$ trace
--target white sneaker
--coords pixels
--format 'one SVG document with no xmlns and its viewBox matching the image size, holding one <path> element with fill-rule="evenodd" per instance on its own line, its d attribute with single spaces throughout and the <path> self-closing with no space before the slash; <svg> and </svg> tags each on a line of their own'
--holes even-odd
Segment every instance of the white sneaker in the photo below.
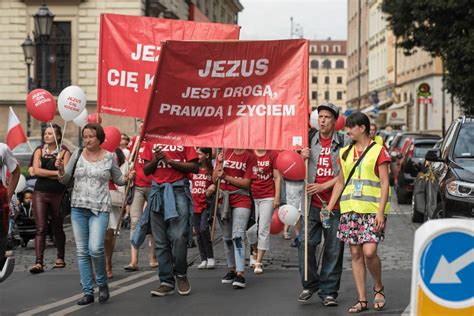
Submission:
<svg viewBox="0 0 474 316">
<path fill-rule="evenodd" d="M 249 263 L 249 267 L 254 268 L 256 262 L 256 258 L 255 257 L 251 255 L 250 258 Z"/>
<path fill-rule="evenodd" d="M 208 258 L 207 261 L 206 269 L 214 269 L 215 267 L 215 260 L 212 258 Z"/>
<path fill-rule="evenodd" d="M 205 260 L 203 261 L 199 264 L 197 268 L 200 269 L 206 269 L 207 265 L 207 261 Z"/>
<path fill-rule="evenodd" d="M 254 272 L 255 274 L 259 274 L 263 273 L 263 267 L 262 263 L 256 263 L 255 265 Z"/>
</svg>

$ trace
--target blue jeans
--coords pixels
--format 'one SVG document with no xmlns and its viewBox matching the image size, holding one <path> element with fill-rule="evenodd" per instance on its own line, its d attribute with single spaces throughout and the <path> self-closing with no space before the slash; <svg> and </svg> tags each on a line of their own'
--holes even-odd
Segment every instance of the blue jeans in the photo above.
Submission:
<svg viewBox="0 0 474 316">
<path fill-rule="evenodd" d="M 150 217 L 151 228 L 155 246 L 155 252 L 159 265 L 159 277 L 162 285 L 166 285 L 174 288 L 175 284 L 174 275 L 187 276 L 187 247 L 190 227 L 189 224 L 192 205 L 183 187 L 173 187 L 175 198 L 178 217 L 167 221 L 164 220 L 164 213 L 163 209 L 159 210 L 152 210 Z"/>
<path fill-rule="evenodd" d="M 219 220 L 222 231 L 224 244 L 224 248 L 227 260 L 227 264 L 229 268 L 235 267 L 237 272 L 243 272 L 245 269 L 245 244 L 246 232 L 251 210 L 247 208 L 237 207 L 231 209 L 232 217 L 225 221 Z"/>
<path fill-rule="evenodd" d="M 330 217 L 330 228 L 324 230 L 320 218 L 320 209 L 312 206 L 308 215 L 308 280 L 304 282 L 304 218 L 301 216 L 301 226 L 298 251 L 299 257 L 299 268 L 301 280 L 304 289 L 308 289 L 315 292 L 319 289 L 318 295 L 323 298 L 329 295 L 337 298 L 342 271 L 344 244 L 336 237 L 340 216 L 340 210 L 334 210 Z M 324 233 L 324 245 L 320 275 L 318 273 L 318 264 L 316 256 L 316 247 L 321 243 L 322 235 Z"/>
<path fill-rule="evenodd" d="M 98 286 L 102 286 L 107 285 L 107 281 L 105 265 L 104 242 L 109 219 L 109 212 L 100 212 L 96 215 L 88 209 L 80 208 L 72 208 L 71 213 L 71 219 L 76 246 L 78 261 L 78 265 L 84 294 L 94 295 L 93 273 L 92 269 L 95 268 L 96 276 L 96 282 Z"/>
</svg>

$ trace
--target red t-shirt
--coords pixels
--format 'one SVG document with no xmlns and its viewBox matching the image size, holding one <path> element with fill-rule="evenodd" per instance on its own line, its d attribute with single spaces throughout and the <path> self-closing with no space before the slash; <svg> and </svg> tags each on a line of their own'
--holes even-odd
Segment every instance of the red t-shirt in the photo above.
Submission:
<svg viewBox="0 0 474 316">
<path fill-rule="evenodd" d="M 158 144 L 154 144 L 146 143 L 142 158 L 145 160 L 150 162 L 153 158 L 154 154 L 153 148 L 161 147 L 162 151 L 168 159 L 183 162 L 187 162 L 198 159 L 195 148 L 190 147 L 178 146 L 174 145 Z M 168 183 L 172 183 L 182 179 L 186 178 L 186 174 L 161 161 L 159 161 L 155 170 L 151 177 L 157 184 Z"/>
<path fill-rule="evenodd" d="M 256 168 L 256 159 L 252 152 L 246 151 L 240 154 L 236 154 L 232 149 L 225 150 L 224 161 L 224 173 L 229 176 L 237 178 L 255 179 L 255 175 L 253 171 L 254 167 Z M 240 207 L 247 208 L 251 209 L 251 201 L 250 196 L 244 195 L 234 194 L 230 196 L 230 204 L 232 208 Z M 240 189 L 228 183 L 221 179 L 221 190 L 234 191 Z"/>
<path fill-rule="evenodd" d="M 146 147 L 147 142 L 146 141 L 142 141 L 140 145 L 138 156 L 135 163 L 135 167 L 136 175 L 134 180 L 134 184 L 139 187 L 150 187 L 151 185 L 151 175 L 147 176 L 145 175 L 144 170 L 145 159 L 144 158 Z M 128 150 L 133 151 L 133 147 L 137 138 L 136 139 L 136 136 L 132 138 L 132 140 Z"/>
<path fill-rule="evenodd" d="M 276 167 L 276 158 L 278 153 L 274 152 L 266 151 L 266 153 L 262 156 L 255 155 L 257 163 L 257 167 L 254 174 L 255 180 L 252 181 L 251 187 L 252 197 L 255 199 L 260 199 L 274 197 L 275 195 L 275 185 L 273 177 L 273 172 Z"/>
<path fill-rule="evenodd" d="M 320 184 L 328 182 L 334 178 L 334 173 L 332 163 L 331 155 L 331 151 L 332 137 L 325 139 L 320 135 L 321 150 L 318 161 L 316 165 L 316 176 L 313 182 Z M 312 206 L 319 208 L 323 207 L 322 206 L 322 200 L 329 204 L 332 192 L 332 187 L 331 189 L 325 190 L 312 195 Z M 339 210 L 339 204 L 336 204 L 334 208 Z"/>
<path fill-rule="evenodd" d="M 187 176 L 190 178 L 192 185 L 191 193 L 192 195 L 194 209 L 194 213 L 201 213 L 206 207 L 206 197 L 207 199 L 206 192 L 207 188 L 212 184 L 212 175 L 208 174 L 208 170 L 201 167 L 196 175 L 192 173 Z"/>
</svg>

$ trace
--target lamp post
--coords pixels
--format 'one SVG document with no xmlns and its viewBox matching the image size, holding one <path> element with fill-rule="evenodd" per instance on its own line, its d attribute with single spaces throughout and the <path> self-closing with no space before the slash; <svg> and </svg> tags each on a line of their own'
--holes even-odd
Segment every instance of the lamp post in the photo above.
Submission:
<svg viewBox="0 0 474 316">
<path fill-rule="evenodd" d="M 43 3 L 40 7 L 37 12 L 34 16 L 35 28 L 36 35 L 41 45 L 41 68 L 42 72 L 41 81 L 41 88 L 45 89 L 48 87 L 47 72 L 47 50 L 48 40 L 51 34 L 53 22 L 55 16 L 49 9 L 44 0 Z"/>
<path fill-rule="evenodd" d="M 27 86 L 28 94 L 32 89 L 33 87 L 31 75 L 31 65 L 34 59 L 34 52 L 35 46 L 28 33 L 28 35 L 25 40 L 21 45 L 24 55 L 25 62 L 27 66 Z M 27 137 L 31 137 L 31 116 L 29 112 L 27 110 Z"/>
</svg>

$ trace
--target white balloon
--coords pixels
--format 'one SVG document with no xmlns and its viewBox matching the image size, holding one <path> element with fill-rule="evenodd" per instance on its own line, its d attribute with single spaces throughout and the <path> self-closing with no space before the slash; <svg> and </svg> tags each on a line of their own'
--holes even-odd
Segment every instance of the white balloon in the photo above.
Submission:
<svg viewBox="0 0 474 316">
<path fill-rule="evenodd" d="M 20 175 L 17 185 L 15 189 L 15 193 L 17 194 L 23 191 L 26 187 L 26 178 L 22 175 Z"/>
<path fill-rule="evenodd" d="M 79 127 L 81 127 L 88 123 L 88 114 L 89 116 L 87 109 L 84 109 L 77 117 L 73 119 L 73 123 Z"/>
<path fill-rule="evenodd" d="M 297 208 L 289 204 L 288 204 L 281 206 L 278 211 L 278 216 L 281 222 L 285 224 L 285 225 L 289 225 L 294 226 L 298 221 L 301 215 Z"/>
<path fill-rule="evenodd" d="M 312 128 L 319 129 L 318 120 L 318 112 L 319 111 L 315 110 L 311 112 L 310 117 L 310 125 Z"/>
<path fill-rule="evenodd" d="M 77 117 L 82 113 L 85 108 L 87 100 L 84 91 L 80 87 L 76 86 L 69 86 L 62 90 L 58 98 L 58 110 L 62 118 L 66 121 L 70 121 Z"/>
</svg>

